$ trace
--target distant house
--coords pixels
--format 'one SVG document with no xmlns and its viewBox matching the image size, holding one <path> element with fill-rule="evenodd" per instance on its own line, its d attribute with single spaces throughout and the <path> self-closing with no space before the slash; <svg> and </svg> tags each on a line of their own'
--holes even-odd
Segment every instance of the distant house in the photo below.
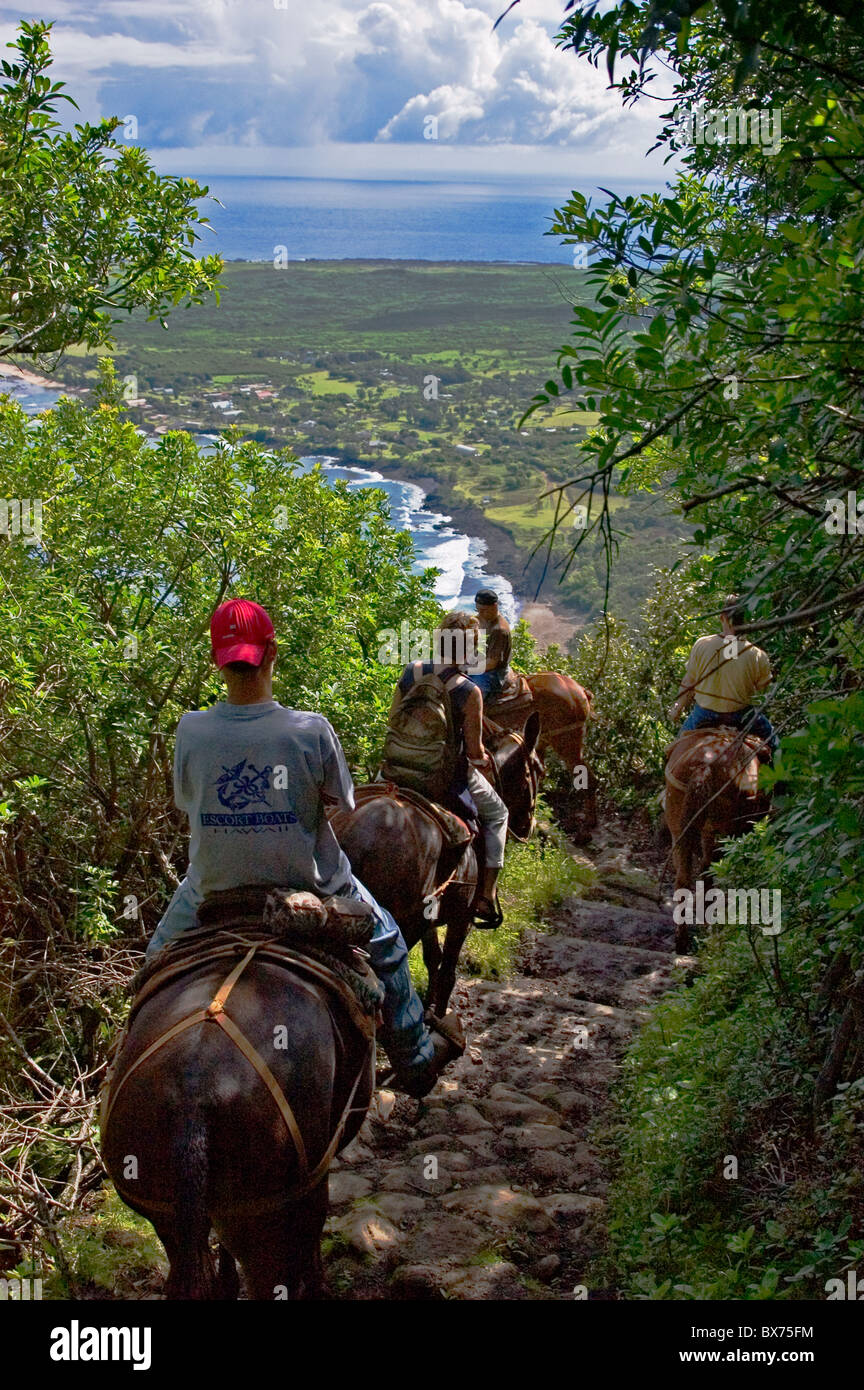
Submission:
<svg viewBox="0 0 864 1390">
<path fill-rule="evenodd" d="M 478 451 L 475 447 L 463 444 L 455 444 L 455 449 L 471 454 L 475 454 Z"/>
<path fill-rule="evenodd" d="M 229 399 L 219 399 L 210 402 L 211 408 L 226 411 L 233 409 L 233 401 Z"/>
</svg>

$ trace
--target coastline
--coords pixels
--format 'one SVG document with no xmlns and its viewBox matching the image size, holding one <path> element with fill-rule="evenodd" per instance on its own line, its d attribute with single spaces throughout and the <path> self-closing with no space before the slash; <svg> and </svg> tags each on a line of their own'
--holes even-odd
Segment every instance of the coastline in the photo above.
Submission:
<svg viewBox="0 0 864 1390">
<path fill-rule="evenodd" d="M 376 470 L 400 482 L 417 484 L 426 493 L 426 503 L 431 509 L 447 513 L 456 529 L 468 536 L 475 536 L 485 542 L 488 568 L 510 576 L 514 594 L 520 604 L 520 618 L 526 621 L 540 649 L 555 644 L 567 651 L 570 642 L 584 627 L 583 619 L 550 596 L 535 597 L 543 566 L 542 558 L 527 561 L 506 530 L 490 521 L 480 508 L 464 503 L 457 498 L 432 475 L 406 478 L 399 474 L 398 467 L 381 459 L 363 460 L 345 457 L 338 450 L 335 455 L 343 466 Z M 83 388 L 70 386 L 61 381 L 9 363 L 0 364 L 0 377 L 11 377 L 24 384 L 71 395 L 82 395 Z M 275 447 L 292 447 L 290 442 L 273 439 Z M 179 423 L 168 428 L 183 428 Z"/>
<path fill-rule="evenodd" d="M 409 478 L 426 493 L 426 505 L 449 516 L 454 527 L 465 534 L 475 535 L 486 543 L 487 568 L 510 576 L 514 592 L 521 605 L 520 617 L 526 621 L 540 648 L 557 643 L 566 653 L 570 643 L 586 626 L 585 618 L 558 600 L 548 581 L 545 590 L 538 595 L 537 588 L 542 576 L 544 561 L 540 556 L 528 560 L 504 528 L 489 520 L 480 508 L 463 502 L 431 475 Z M 391 465 L 379 460 L 373 466 L 358 462 L 357 466 L 372 466 L 389 476 L 395 476 Z"/>
<path fill-rule="evenodd" d="M 58 390 L 66 394 L 77 394 L 81 388 L 71 387 L 56 379 L 49 378 L 26 368 L 22 368 L 9 362 L 0 362 L 0 377 L 13 377 L 29 385 L 33 385 L 52 390 Z"/>
</svg>

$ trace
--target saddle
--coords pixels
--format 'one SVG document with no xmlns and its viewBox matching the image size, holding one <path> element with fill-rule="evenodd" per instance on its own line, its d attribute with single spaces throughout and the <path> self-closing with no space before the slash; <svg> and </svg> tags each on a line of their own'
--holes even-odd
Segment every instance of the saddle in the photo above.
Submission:
<svg viewBox="0 0 864 1390">
<path fill-rule="evenodd" d="M 369 1018 L 376 1014 L 384 991 L 360 950 L 374 931 L 369 907 L 353 899 L 333 897 L 321 901 L 312 893 L 291 893 L 283 889 L 249 886 L 207 896 L 197 911 L 198 926 L 170 942 L 140 970 L 132 983 L 134 994 L 129 1023 L 144 1003 L 174 978 L 215 960 L 238 958 L 252 945 L 257 959 L 275 963 L 315 981 L 337 996 L 353 1021 L 368 1036 Z"/>
<path fill-rule="evenodd" d="M 734 760 L 733 783 L 743 795 L 754 797 L 758 793 L 758 763 L 770 761 L 770 749 L 764 741 L 753 735 L 744 735 L 733 726 L 705 726 L 704 728 L 683 732 L 665 751 L 666 765 L 664 775 L 667 783 L 681 792 L 686 790 L 686 785 L 677 777 L 676 772 L 683 758 L 692 748 L 694 739 L 715 747 L 718 758 L 737 744 L 739 756 Z"/>
<path fill-rule="evenodd" d="M 526 678 L 521 674 L 508 670 L 502 690 L 485 701 L 485 711 L 489 716 L 506 720 L 508 724 L 524 723 L 533 707 L 533 694 Z"/>
</svg>

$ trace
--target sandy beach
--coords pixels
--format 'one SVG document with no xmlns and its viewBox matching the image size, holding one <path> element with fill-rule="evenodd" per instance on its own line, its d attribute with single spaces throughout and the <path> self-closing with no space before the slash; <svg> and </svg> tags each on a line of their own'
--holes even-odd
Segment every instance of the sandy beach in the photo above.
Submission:
<svg viewBox="0 0 864 1390">
<path fill-rule="evenodd" d="M 582 624 L 555 611 L 550 604 L 531 602 L 525 602 L 518 616 L 526 622 L 535 640 L 542 649 L 554 643 L 566 651 L 570 640 L 582 630 Z"/>
<path fill-rule="evenodd" d="M 67 387 L 62 383 L 39 374 L 28 369 L 22 368 L 0 359 L 0 379 L 7 377 L 15 378 L 26 383 L 51 389 L 69 391 L 73 388 Z"/>
</svg>

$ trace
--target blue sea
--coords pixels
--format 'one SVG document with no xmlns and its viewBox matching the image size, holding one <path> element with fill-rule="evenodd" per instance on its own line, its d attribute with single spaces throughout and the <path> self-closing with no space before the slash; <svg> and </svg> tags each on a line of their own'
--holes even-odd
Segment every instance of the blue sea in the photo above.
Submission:
<svg viewBox="0 0 864 1390">
<path fill-rule="evenodd" d="M 225 259 L 272 260 L 277 254 L 287 259 L 379 259 L 500 262 L 539 262 L 572 264 L 573 250 L 547 234 L 555 210 L 569 198 L 569 186 L 532 191 L 511 191 L 501 186 L 456 183 L 249 177 L 195 175 L 219 202 L 205 201 L 201 210 L 212 222 L 213 233 L 203 232 L 199 251 L 218 251 Z"/>
</svg>

